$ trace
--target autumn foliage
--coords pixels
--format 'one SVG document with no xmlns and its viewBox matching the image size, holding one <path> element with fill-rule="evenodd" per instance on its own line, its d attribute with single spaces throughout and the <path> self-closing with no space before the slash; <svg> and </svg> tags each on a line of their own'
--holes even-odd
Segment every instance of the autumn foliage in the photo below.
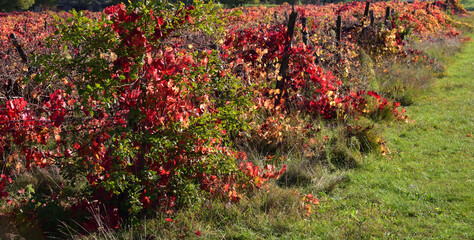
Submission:
<svg viewBox="0 0 474 240">
<path fill-rule="evenodd" d="M 273 16 L 280 16 L 291 9 L 288 5 L 272 8 L 257 7 L 240 9 L 245 12 L 237 17 L 239 9 L 216 11 L 215 6 L 198 2 L 195 6 L 138 4 L 111 6 L 101 14 L 82 12 L 62 13 L 52 26 L 52 13 L 14 13 L 1 15 L 2 33 L 14 32 L 30 55 L 30 63 L 20 63 L 9 38 L 2 35 L 0 41 L 0 58 L 8 63 L 2 69 L 2 95 L 0 101 L 0 150 L 2 174 L 0 178 L 0 197 L 41 221 L 41 208 L 53 206 L 77 217 L 84 229 L 93 230 L 99 226 L 91 218 L 88 209 L 97 208 L 109 213 L 101 219 L 112 228 L 117 228 L 121 219 L 135 219 L 138 215 L 158 211 L 168 215 L 178 208 L 212 198 L 237 203 L 245 194 L 259 189 L 270 179 L 276 179 L 284 173 L 286 166 L 258 165 L 247 160 L 245 152 L 236 151 L 232 144 L 236 138 L 251 137 L 277 141 L 284 118 L 294 111 L 335 123 L 363 117 L 407 120 L 399 103 L 389 101 L 383 95 L 365 88 L 355 71 L 360 66 L 358 50 L 364 50 L 376 58 L 406 55 L 404 45 L 410 36 L 430 37 L 434 36 L 457 37 L 456 22 L 447 16 L 438 5 L 428 7 L 419 2 L 410 5 L 394 2 L 377 2 L 372 5 L 377 24 L 370 25 L 370 19 L 363 15 L 365 4 L 360 2 L 319 6 L 297 6 L 296 12 L 310 20 L 304 28 L 299 20 L 293 43 L 288 36 L 286 22 Z M 8 191 L 15 183 L 15 176 L 39 168 L 55 168 L 67 180 L 46 194 L 33 192 L 19 200 L 10 197 Z M 289 72 L 282 90 L 274 86 L 282 77 L 278 70 L 284 57 L 290 55 Z M 344 19 L 341 42 L 332 35 L 336 14 Z M 303 199 L 307 215 L 318 202 L 312 195 L 305 195 Z M 74 181 L 86 182 L 78 195 L 64 189 Z M 383 15 L 388 5 L 397 12 L 385 21 Z M 309 32 L 309 44 L 302 43 L 302 30 Z M 253 115 L 259 113 L 264 119 L 263 123 L 254 120 Z M 198 40 L 183 37 L 187 35 L 199 36 Z M 208 27 L 211 20 L 217 28 Z"/>
</svg>

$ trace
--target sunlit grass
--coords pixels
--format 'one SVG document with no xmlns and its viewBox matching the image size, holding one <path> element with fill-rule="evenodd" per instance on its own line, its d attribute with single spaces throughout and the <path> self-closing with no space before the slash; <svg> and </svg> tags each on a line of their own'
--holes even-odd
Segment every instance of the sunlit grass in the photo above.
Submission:
<svg viewBox="0 0 474 240">
<path fill-rule="evenodd" d="M 461 2 L 464 7 L 467 11 L 474 11 L 474 1 L 472 0 L 461 0 Z"/>
</svg>

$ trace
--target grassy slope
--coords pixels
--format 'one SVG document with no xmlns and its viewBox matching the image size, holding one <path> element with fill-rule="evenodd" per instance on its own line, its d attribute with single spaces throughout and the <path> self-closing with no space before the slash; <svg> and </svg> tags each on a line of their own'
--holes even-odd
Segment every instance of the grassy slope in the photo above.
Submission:
<svg viewBox="0 0 474 240">
<path fill-rule="evenodd" d="M 455 239 L 474 239 L 473 225 L 474 221 L 474 185 L 473 138 L 469 136 L 473 133 L 473 117 L 474 43 L 470 42 L 455 58 L 455 62 L 449 65 L 446 77 L 439 79 L 432 89 L 415 99 L 415 104 L 407 108 L 408 115 L 415 120 L 414 124 L 393 125 L 387 129 L 385 136 L 392 152 L 388 159 L 372 159 L 350 175 L 351 181 L 331 194 L 321 207 L 318 219 L 311 224 L 315 235 L 323 237 L 339 237 L 361 238 L 365 237 L 422 238 Z"/>
<path fill-rule="evenodd" d="M 474 11 L 474 0 L 461 0 L 461 2 L 464 7 L 467 11 Z"/>
</svg>

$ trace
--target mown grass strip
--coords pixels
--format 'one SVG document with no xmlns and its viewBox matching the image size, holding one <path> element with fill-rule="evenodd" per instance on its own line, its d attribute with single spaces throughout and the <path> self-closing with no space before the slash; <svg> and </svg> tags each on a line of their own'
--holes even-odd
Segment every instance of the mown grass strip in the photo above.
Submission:
<svg viewBox="0 0 474 240">
<path fill-rule="evenodd" d="M 461 2 L 464 8 L 468 11 L 474 11 L 474 1 L 472 0 L 462 0 Z"/>
<path fill-rule="evenodd" d="M 372 237 L 402 239 L 412 238 L 417 239 L 425 238 L 444 239 L 473 239 L 474 205 L 473 184 L 474 170 L 474 142 L 472 137 L 473 125 L 473 111 L 474 43 L 470 42 L 454 58 L 454 62 L 448 66 L 445 77 L 437 81 L 430 91 L 416 97 L 413 105 L 407 108 L 407 113 L 415 122 L 411 124 L 395 124 L 387 128 L 384 135 L 392 152 L 388 158 L 369 157 L 364 165 L 350 174 L 350 182 L 339 188 L 323 201 L 318 218 L 314 222 L 314 233 L 322 238 L 333 237 L 365 238 Z"/>
</svg>

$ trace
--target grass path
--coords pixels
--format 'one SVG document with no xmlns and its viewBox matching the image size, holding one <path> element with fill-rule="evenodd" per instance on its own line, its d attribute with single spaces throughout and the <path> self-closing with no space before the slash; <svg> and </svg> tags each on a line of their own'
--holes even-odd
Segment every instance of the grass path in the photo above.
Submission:
<svg viewBox="0 0 474 240">
<path fill-rule="evenodd" d="M 385 137 L 392 152 L 388 158 L 367 158 L 369 162 L 351 173 L 350 180 L 326 198 L 321 206 L 319 215 L 312 227 L 315 235 L 324 238 L 368 238 L 419 239 L 474 239 L 474 141 L 472 135 L 474 131 L 473 121 L 474 101 L 474 42 L 470 42 L 455 57 L 452 63 L 448 65 L 446 76 L 438 80 L 431 90 L 416 98 L 415 104 L 407 108 L 407 113 L 416 123 L 393 125 L 386 130 Z"/>
</svg>

